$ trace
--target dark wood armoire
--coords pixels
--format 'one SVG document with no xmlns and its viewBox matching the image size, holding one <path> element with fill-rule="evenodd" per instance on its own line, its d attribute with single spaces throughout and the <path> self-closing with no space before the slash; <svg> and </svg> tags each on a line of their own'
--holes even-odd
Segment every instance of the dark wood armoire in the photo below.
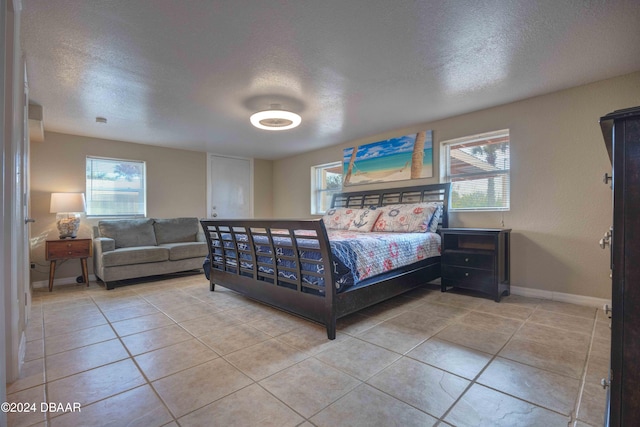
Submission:
<svg viewBox="0 0 640 427">
<path fill-rule="evenodd" d="M 601 118 L 600 122 L 606 146 L 612 165 L 612 175 L 610 179 L 613 192 L 613 222 L 611 232 L 603 240 L 610 243 L 611 253 L 612 285 L 611 330 L 611 366 L 609 384 L 608 412 L 604 418 L 612 426 L 640 427 L 640 107 L 616 111 Z M 604 182 L 608 181 L 607 174 Z"/>
</svg>

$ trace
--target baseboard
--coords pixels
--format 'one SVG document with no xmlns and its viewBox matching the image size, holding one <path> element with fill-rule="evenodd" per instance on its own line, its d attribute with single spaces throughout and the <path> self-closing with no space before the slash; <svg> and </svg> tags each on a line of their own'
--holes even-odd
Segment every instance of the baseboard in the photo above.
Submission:
<svg viewBox="0 0 640 427">
<path fill-rule="evenodd" d="M 66 277 L 62 278 L 54 279 L 53 285 L 60 285 L 77 284 L 76 279 L 77 275 L 73 277 Z M 48 288 L 49 284 L 48 280 L 44 280 L 42 281 L 36 281 L 32 282 L 32 288 Z M 89 274 L 89 281 L 97 281 L 95 275 Z"/>
<path fill-rule="evenodd" d="M 528 297 L 551 300 L 568 303 L 586 306 L 602 308 L 606 304 L 611 305 L 611 300 L 600 298 L 591 297 L 573 294 L 564 293 L 542 290 L 527 288 L 515 286 L 511 286 L 510 289 L 512 294 Z"/>
</svg>

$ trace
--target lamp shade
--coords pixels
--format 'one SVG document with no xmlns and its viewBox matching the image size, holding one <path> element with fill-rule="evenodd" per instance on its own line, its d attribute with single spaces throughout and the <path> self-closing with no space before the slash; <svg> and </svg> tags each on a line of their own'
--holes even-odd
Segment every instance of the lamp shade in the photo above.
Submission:
<svg viewBox="0 0 640 427">
<path fill-rule="evenodd" d="M 85 212 L 85 202 L 84 193 L 52 193 L 51 196 L 50 209 L 50 213 L 73 212 Z"/>
</svg>

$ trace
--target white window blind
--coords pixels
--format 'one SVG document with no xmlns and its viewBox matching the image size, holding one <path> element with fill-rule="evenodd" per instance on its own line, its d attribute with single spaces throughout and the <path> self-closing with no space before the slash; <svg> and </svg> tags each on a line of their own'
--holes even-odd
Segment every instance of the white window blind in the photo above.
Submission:
<svg viewBox="0 0 640 427">
<path fill-rule="evenodd" d="M 325 213 L 329 209 L 333 195 L 334 194 L 342 191 L 343 167 L 342 162 L 334 162 L 327 164 L 319 165 L 311 167 L 311 214 L 316 214 L 320 215 Z"/>
<path fill-rule="evenodd" d="M 87 156 L 86 161 L 86 196 L 87 216 L 125 216 L 129 217 L 146 216 L 146 173 L 145 162 L 140 161 L 93 157 Z"/>
<path fill-rule="evenodd" d="M 445 141 L 441 142 L 442 181 L 452 183 L 450 210 L 510 210 L 510 147 L 509 130 L 498 131 Z"/>
</svg>

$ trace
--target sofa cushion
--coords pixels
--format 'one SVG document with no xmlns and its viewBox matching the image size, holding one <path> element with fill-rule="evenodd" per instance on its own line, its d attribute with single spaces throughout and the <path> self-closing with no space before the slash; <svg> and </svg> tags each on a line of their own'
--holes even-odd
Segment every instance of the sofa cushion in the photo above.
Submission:
<svg viewBox="0 0 640 427">
<path fill-rule="evenodd" d="M 173 261 L 198 257 L 203 259 L 208 253 L 206 242 L 182 242 L 180 243 L 172 243 L 164 244 L 160 246 L 169 250 L 169 259 Z"/>
<path fill-rule="evenodd" d="M 153 226 L 153 219 L 129 219 L 127 220 L 122 219 L 118 220 L 105 220 L 99 221 L 98 226 L 101 236 L 110 238 L 115 240 L 115 248 L 123 248 L 143 246 L 153 246 L 157 245 L 156 239 Z"/>
<path fill-rule="evenodd" d="M 198 239 L 196 237 L 201 227 L 197 218 L 173 218 L 171 219 L 156 219 L 153 225 L 154 227 L 157 244 L 173 243 L 178 242 L 194 242 Z"/>
<path fill-rule="evenodd" d="M 169 260 L 169 249 L 165 247 L 153 246 L 139 246 L 141 247 L 125 248 L 116 249 L 115 251 L 105 252 L 102 257 L 104 267 L 124 266 L 127 265 L 147 263 L 160 262 Z M 151 267 L 149 274 L 153 275 L 153 270 Z"/>
</svg>

